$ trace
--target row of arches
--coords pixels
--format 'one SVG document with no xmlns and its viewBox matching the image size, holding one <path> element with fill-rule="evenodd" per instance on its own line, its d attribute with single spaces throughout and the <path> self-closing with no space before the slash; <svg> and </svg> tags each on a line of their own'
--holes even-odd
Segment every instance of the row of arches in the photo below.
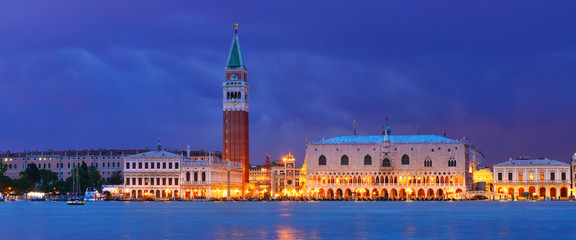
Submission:
<svg viewBox="0 0 576 240">
<path fill-rule="evenodd" d="M 227 100 L 237 100 L 242 99 L 242 93 L 240 92 L 227 92 Z M 246 99 L 246 95 L 245 94 L 244 99 Z"/>
<path fill-rule="evenodd" d="M 407 197 L 424 199 L 441 198 L 446 196 L 448 190 L 440 188 L 435 190 L 431 188 L 427 189 L 421 188 L 417 189 L 407 188 L 403 188 L 379 189 L 375 188 L 371 190 L 367 188 L 326 188 L 328 189 L 322 188 L 316 189 L 312 188 L 310 191 L 314 193 L 312 197 L 323 199 L 340 199 L 363 198 L 373 199 L 382 197 L 386 199 L 402 199 Z M 454 193 L 463 193 L 462 189 L 458 188 Z"/>
<path fill-rule="evenodd" d="M 179 197 L 179 191 L 177 190 L 132 190 L 131 194 L 131 198 L 134 199 L 143 199 L 149 196 L 149 197 L 159 199 L 170 199 L 175 197 Z"/>
<path fill-rule="evenodd" d="M 193 178 L 195 182 L 199 181 L 199 172 L 194 172 L 193 175 L 194 178 Z M 201 177 L 201 181 L 204 182 L 206 181 L 206 172 L 201 172 L 200 177 Z M 190 182 L 191 180 L 191 174 L 190 172 L 186 172 L 186 181 Z"/>
<path fill-rule="evenodd" d="M 378 176 L 372 175 L 366 175 L 363 174 L 359 175 L 350 175 L 328 176 L 308 176 L 308 183 L 313 186 L 316 185 L 327 186 L 342 185 L 401 185 L 410 184 L 433 185 L 463 185 L 465 184 L 463 175 L 459 174 L 451 175 L 453 174 L 445 175 L 382 175 Z"/>
<path fill-rule="evenodd" d="M 553 198 L 568 198 L 569 194 L 569 188 L 565 186 L 555 187 L 557 186 L 549 186 L 548 188 L 544 186 L 530 186 L 526 187 L 522 186 L 519 186 L 515 188 L 511 186 L 506 187 L 497 187 L 496 192 L 500 194 L 505 194 L 511 196 L 522 196 L 525 192 L 529 193 L 529 197 L 537 196 L 540 198 L 544 198 L 548 197 Z"/>
<path fill-rule="evenodd" d="M 432 160 L 430 158 L 426 158 L 424 162 L 424 167 L 432 167 Z"/>
<path fill-rule="evenodd" d="M 349 157 L 346 155 L 342 155 L 340 159 L 340 165 L 348 165 L 350 164 Z M 410 157 L 406 154 L 404 154 L 401 159 L 401 164 L 404 165 L 409 165 L 410 163 Z M 325 155 L 321 155 L 318 159 L 318 165 L 326 165 L 327 163 L 327 159 Z M 373 161 L 372 162 L 372 158 L 368 153 L 364 158 L 364 165 L 372 165 Z M 382 160 L 381 166 L 384 167 L 391 167 L 391 162 L 389 158 L 386 158 Z M 452 156 L 448 161 L 448 167 L 457 167 L 457 162 Z M 428 156 L 424 161 L 424 167 L 432 167 L 432 161 Z"/>
</svg>

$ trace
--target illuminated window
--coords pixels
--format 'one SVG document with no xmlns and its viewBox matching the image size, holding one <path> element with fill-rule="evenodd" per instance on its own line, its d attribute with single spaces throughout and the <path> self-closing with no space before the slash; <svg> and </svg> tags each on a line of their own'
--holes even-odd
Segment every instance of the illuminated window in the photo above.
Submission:
<svg viewBox="0 0 576 240">
<path fill-rule="evenodd" d="M 519 173 L 518 179 L 519 181 L 523 181 L 523 173 Z"/>
<path fill-rule="evenodd" d="M 540 172 L 540 181 L 544 181 L 544 172 Z"/>
<path fill-rule="evenodd" d="M 532 172 L 530 172 L 529 175 L 529 180 L 532 181 L 533 181 L 534 177 Z"/>
</svg>

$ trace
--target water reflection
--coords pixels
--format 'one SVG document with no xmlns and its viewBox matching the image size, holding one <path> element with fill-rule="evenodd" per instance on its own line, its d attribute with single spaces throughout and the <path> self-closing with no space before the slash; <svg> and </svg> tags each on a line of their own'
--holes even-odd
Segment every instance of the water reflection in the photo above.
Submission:
<svg viewBox="0 0 576 240">
<path fill-rule="evenodd" d="M 289 226 L 278 226 L 276 230 L 276 239 L 285 240 L 296 239 L 299 237 L 296 235 L 296 231 L 293 227 Z"/>
<path fill-rule="evenodd" d="M 551 232 L 557 240 L 573 238 L 571 230 L 576 209 L 573 202 L 510 202 L 504 205 L 498 202 L 413 202 L 409 204 L 401 202 L 367 202 L 360 204 L 347 202 L 283 203 L 268 202 L 248 203 L 239 202 L 235 203 L 159 202 L 144 203 L 138 202 L 131 203 L 103 202 L 91 203 L 79 208 L 71 208 L 64 203 L 52 202 L 36 202 L 19 201 L 15 202 L 0 202 L 0 219 L 5 219 L 0 228 L 1 239 L 53 239 L 59 236 L 84 236 L 88 239 L 281 239 L 374 239 L 405 238 L 418 239 L 429 238 L 480 239 L 503 238 L 547 238 Z M 97 232 L 97 235 L 86 235 L 87 232 Z M 30 229 L 32 218 L 36 224 Z"/>
</svg>

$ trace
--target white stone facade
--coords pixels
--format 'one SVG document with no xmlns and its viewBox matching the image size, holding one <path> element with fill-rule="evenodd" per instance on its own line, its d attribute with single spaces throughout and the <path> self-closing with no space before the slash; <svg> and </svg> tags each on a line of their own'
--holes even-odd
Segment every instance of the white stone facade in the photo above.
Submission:
<svg viewBox="0 0 576 240">
<path fill-rule="evenodd" d="M 493 166 L 494 178 L 494 191 L 499 194 L 508 196 L 515 199 L 529 197 L 536 197 L 540 199 L 548 198 L 557 199 L 567 199 L 571 194 L 571 173 L 569 164 L 545 158 L 538 159 L 522 158 L 520 159 L 511 159 L 508 161 L 497 164 Z M 522 197 L 524 192 L 529 192 L 528 196 Z"/>
<path fill-rule="evenodd" d="M 157 150 L 129 156 L 125 157 L 124 174 L 124 185 L 123 189 L 125 198 L 134 200 L 155 199 L 187 199 L 202 198 L 206 199 L 217 198 L 222 198 L 227 196 L 228 182 L 228 165 L 224 163 L 219 155 L 214 153 L 205 153 L 205 155 L 190 156 L 190 152 L 188 151 L 187 157 L 161 150 L 161 144 Z M 232 197 L 240 197 L 242 194 L 242 167 L 238 164 L 232 163 L 230 166 L 230 181 Z"/>
<path fill-rule="evenodd" d="M 181 172 L 181 183 L 180 188 L 183 193 L 183 199 L 205 198 L 207 199 L 216 198 L 222 198 L 227 197 L 228 189 L 228 165 L 223 162 L 220 157 L 214 156 L 207 156 L 202 159 L 191 160 L 185 159 L 182 165 Z M 230 165 L 230 191 L 232 197 L 242 197 L 242 169 L 240 164 Z"/>
<path fill-rule="evenodd" d="M 184 157 L 176 154 L 165 151 L 159 149 L 158 151 L 154 151 L 128 156 L 124 158 L 124 187 L 125 195 L 128 195 L 129 199 L 139 200 L 148 199 L 171 199 L 180 198 L 180 166 Z"/>
<path fill-rule="evenodd" d="M 306 150 L 307 168 L 307 177 L 306 190 L 310 197 L 325 198 L 373 198 L 380 197 L 397 199 L 409 196 L 413 198 L 438 198 L 453 193 L 458 193 L 472 190 L 472 172 L 484 167 L 483 154 L 472 145 L 467 142 L 434 135 L 380 135 L 378 136 L 351 136 L 337 137 L 307 144 Z"/>
</svg>

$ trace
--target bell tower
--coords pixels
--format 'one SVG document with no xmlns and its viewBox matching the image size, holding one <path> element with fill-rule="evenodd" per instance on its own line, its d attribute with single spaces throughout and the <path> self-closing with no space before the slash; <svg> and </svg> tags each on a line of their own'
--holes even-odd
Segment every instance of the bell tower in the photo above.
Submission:
<svg viewBox="0 0 576 240">
<path fill-rule="evenodd" d="M 223 161 L 229 160 L 232 165 L 242 165 L 242 174 L 243 184 L 249 182 L 249 104 L 248 100 L 249 92 L 249 87 L 247 81 L 247 72 L 239 42 L 238 33 L 238 24 L 236 24 L 230 52 L 225 70 L 225 80 L 222 85 L 223 89 Z"/>
</svg>

